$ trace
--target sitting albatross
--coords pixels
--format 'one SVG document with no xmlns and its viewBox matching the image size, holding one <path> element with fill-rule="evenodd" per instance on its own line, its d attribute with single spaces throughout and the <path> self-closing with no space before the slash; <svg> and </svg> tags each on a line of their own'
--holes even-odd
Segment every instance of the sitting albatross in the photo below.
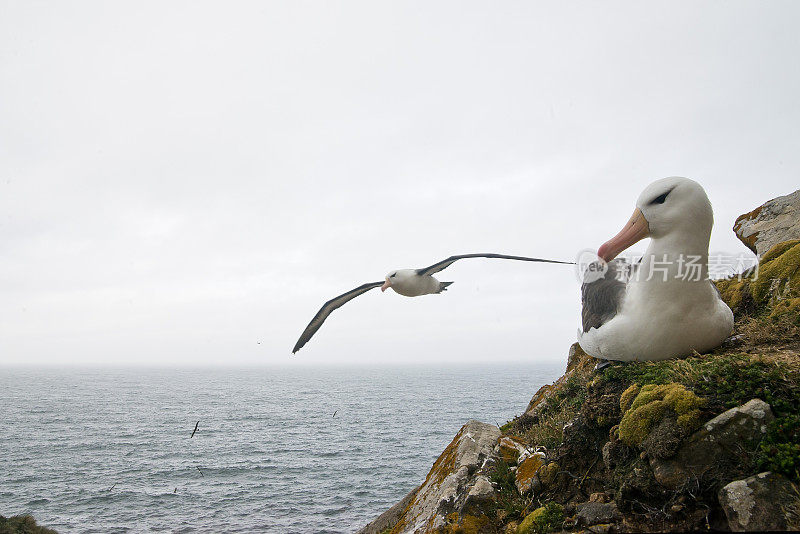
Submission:
<svg viewBox="0 0 800 534">
<path fill-rule="evenodd" d="M 566 264 L 574 264 L 574 262 L 567 262 L 535 258 L 488 253 L 476 253 L 474 254 L 455 255 L 427 267 L 419 269 L 403 269 L 390 272 L 382 282 L 367 283 L 334 298 L 325 303 L 310 322 L 299 338 L 292 352 L 294 354 L 308 342 L 331 313 L 346 303 L 360 295 L 376 287 L 381 287 L 382 292 L 389 288 L 393 289 L 398 294 L 409 297 L 413 297 L 431 294 L 439 294 L 454 282 L 441 282 L 436 279 L 432 275 L 445 269 L 459 259 L 470 258 L 494 258 L 538 262 Z"/>
<path fill-rule="evenodd" d="M 610 266 L 603 276 L 594 281 L 586 278 L 582 287 L 582 330 L 579 334 L 579 344 L 586 353 L 599 359 L 625 361 L 655 361 L 707 351 L 720 345 L 731 333 L 733 326 L 733 315 L 708 277 L 708 250 L 713 221 L 712 207 L 704 189 L 697 183 L 686 178 L 672 177 L 659 180 L 649 185 L 639 197 L 633 216 L 618 234 L 599 248 L 597 255 Z M 629 265 L 619 260 L 612 261 L 618 254 L 645 237 L 650 237 L 651 241 L 639 264 Z"/>
</svg>

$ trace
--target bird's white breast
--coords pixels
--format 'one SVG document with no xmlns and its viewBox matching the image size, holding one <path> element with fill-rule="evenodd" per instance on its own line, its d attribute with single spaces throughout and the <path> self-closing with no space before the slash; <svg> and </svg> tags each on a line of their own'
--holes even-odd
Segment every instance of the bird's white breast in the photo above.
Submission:
<svg viewBox="0 0 800 534">
<path fill-rule="evenodd" d="M 703 274 L 698 280 L 685 280 L 678 277 L 680 268 L 676 258 L 664 258 L 662 254 L 645 254 L 635 277 L 628 283 L 620 312 L 607 323 L 582 335 L 580 341 L 582 348 L 591 355 L 604 359 L 624 361 L 643 361 L 660 360 L 709 350 L 721 344 L 733 329 L 733 314 Z"/>
<path fill-rule="evenodd" d="M 412 297 L 435 293 L 439 292 L 440 282 L 430 275 L 421 276 L 412 271 L 411 273 L 397 273 L 397 280 L 393 281 L 391 287 L 397 293 L 404 296 Z"/>
</svg>

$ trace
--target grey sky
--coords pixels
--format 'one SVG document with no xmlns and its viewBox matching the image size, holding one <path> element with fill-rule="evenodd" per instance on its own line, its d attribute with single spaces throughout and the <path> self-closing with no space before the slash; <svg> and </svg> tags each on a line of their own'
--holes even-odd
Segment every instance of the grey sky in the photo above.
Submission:
<svg viewBox="0 0 800 534">
<path fill-rule="evenodd" d="M 579 323 L 579 286 L 570 267 L 467 259 L 444 271 L 440 279 L 457 281 L 446 295 L 414 299 L 372 291 L 336 312 L 302 351 L 290 358 L 294 341 L 324 300 L 364 282 L 380 280 L 390 269 L 428 265 L 451 254 L 486 251 L 567 259 L 612 237 L 630 215 L 639 192 L 652 180 L 671 175 L 689 176 L 704 185 L 716 210 L 712 251 L 745 252 L 730 230 L 735 217 L 768 199 L 795 190 L 800 182 L 798 2 L 81 2 L 0 2 L 0 364 L 277 364 L 523 361 L 563 359 Z"/>
</svg>

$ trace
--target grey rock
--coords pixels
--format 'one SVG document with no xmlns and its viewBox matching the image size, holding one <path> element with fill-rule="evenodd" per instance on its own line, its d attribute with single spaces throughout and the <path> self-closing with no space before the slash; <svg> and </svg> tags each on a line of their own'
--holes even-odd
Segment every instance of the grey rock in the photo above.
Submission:
<svg viewBox="0 0 800 534">
<path fill-rule="evenodd" d="M 476 504 L 494 499 L 496 492 L 493 486 L 487 477 L 482 475 L 476 477 L 474 482 L 467 495 L 467 501 L 465 506 Z"/>
<path fill-rule="evenodd" d="M 765 472 L 742 480 L 737 480 L 726 485 L 718 493 L 719 502 L 727 517 L 731 531 L 757 531 L 800 530 L 800 494 L 796 485 L 780 475 L 769 472 Z"/>
<path fill-rule="evenodd" d="M 763 256 L 773 245 L 787 240 L 800 239 L 800 190 L 793 193 L 770 200 L 752 212 L 739 216 L 735 223 L 733 229 L 739 239 L 756 254 Z"/>
<path fill-rule="evenodd" d="M 753 450 L 766 432 L 768 423 L 774 419 L 770 406 L 760 399 L 753 399 L 744 405 L 731 409 L 704 423 L 702 427 L 683 442 L 675 455 L 670 458 L 649 457 L 649 461 L 656 481 L 666 488 L 677 489 L 691 480 L 698 480 L 702 477 L 716 478 L 723 474 L 730 477 L 730 473 L 736 473 L 751 450 Z"/>
<path fill-rule="evenodd" d="M 586 502 L 581 504 L 577 505 L 577 517 L 579 525 L 588 526 L 602 524 L 607 524 L 621 519 L 622 517 L 615 503 L 613 502 L 606 503 L 598 502 Z"/>
<path fill-rule="evenodd" d="M 399 525 L 400 532 L 428 532 L 446 525 L 446 516 L 454 512 L 461 514 L 466 508 L 470 508 L 472 514 L 477 512 L 473 509 L 491 500 L 495 491 L 487 477 L 488 472 L 497 460 L 495 449 L 501 434 L 496 426 L 476 421 L 470 421 L 462 427 L 453 440 L 436 461 L 425 481 L 410 497 L 401 511 L 386 526 Z"/>
</svg>

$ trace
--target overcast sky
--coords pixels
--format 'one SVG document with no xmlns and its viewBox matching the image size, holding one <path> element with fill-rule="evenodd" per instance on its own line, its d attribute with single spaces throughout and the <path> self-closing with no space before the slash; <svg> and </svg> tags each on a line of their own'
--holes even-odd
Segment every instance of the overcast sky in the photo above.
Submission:
<svg viewBox="0 0 800 534">
<path fill-rule="evenodd" d="M 297 337 L 324 301 L 361 283 L 381 280 L 391 269 L 425 266 L 452 254 L 489 251 L 569 260 L 615 235 L 630 215 L 640 191 L 653 179 L 683 175 L 704 184 L 716 212 L 711 251 L 747 252 L 730 230 L 736 216 L 800 185 L 800 31 L 800 2 L 462 2 L 263 2 L 0 2 L 0 364 L 116 365 L 527 362 L 564 360 L 579 325 L 579 284 L 571 267 L 488 260 L 463 260 L 442 273 L 439 279 L 456 281 L 446 294 L 413 299 L 373 290 L 339 310 L 297 356 L 289 355 Z"/>
</svg>

